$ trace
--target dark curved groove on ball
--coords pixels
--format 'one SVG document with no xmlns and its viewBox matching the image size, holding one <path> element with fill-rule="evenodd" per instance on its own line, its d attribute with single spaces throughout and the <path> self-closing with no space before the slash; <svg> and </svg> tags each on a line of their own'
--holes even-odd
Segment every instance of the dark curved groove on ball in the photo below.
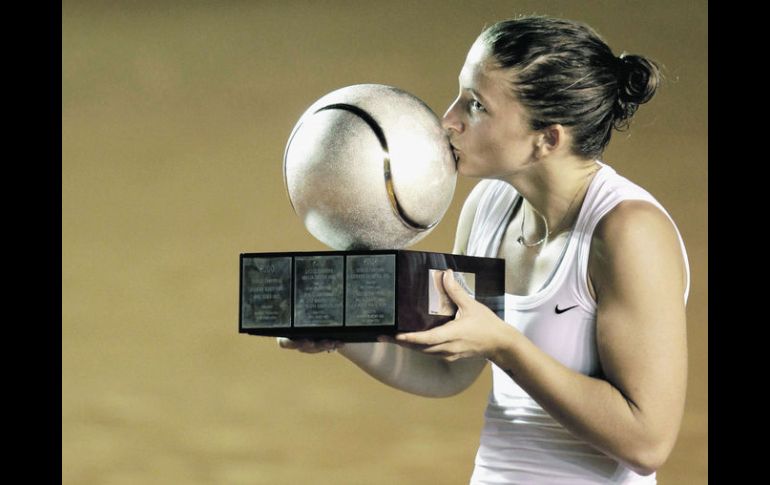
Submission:
<svg viewBox="0 0 770 485">
<path fill-rule="evenodd" d="M 293 129 L 290 135 L 286 146 L 284 151 L 283 162 L 283 170 L 284 188 L 291 205 L 292 209 L 294 210 L 295 214 L 299 215 L 293 202 L 291 195 L 289 191 L 287 173 L 287 156 L 293 140 L 296 134 L 299 130 L 303 123 L 299 122 Z"/>
<path fill-rule="evenodd" d="M 392 179 L 390 164 L 390 158 L 388 146 L 384 131 L 374 118 L 366 111 L 356 106 L 343 103 L 338 103 L 325 106 L 317 110 L 314 114 L 326 110 L 338 109 L 347 111 L 359 117 L 371 128 L 378 140 L 383 151 L 384 159 L 384 176 L 386 189 L 392 209 L 399 219 L 409 228 L 420 230 L 426 230 L 431 228 L 436 225 L 437 221 L 429 225 L 424 225 L 415 221 L 408 216 L 399 203 L 394 190 Z"/>
</svg>

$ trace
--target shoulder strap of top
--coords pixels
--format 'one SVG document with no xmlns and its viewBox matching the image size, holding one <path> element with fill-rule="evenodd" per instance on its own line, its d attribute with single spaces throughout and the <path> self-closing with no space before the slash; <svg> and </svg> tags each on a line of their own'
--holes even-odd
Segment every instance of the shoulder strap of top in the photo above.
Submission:
<svg viewBox="0 0 770 485">
<path fill-rule="evenodd" d="M 520 197 L 516 190 L 508 183 L 496 180 L 490 180 L 485 186 L 477 207 L 467 246 L 467 254 L 473 256 L 496 257 L 502 238 L 516 202 Z"/>
</svg>

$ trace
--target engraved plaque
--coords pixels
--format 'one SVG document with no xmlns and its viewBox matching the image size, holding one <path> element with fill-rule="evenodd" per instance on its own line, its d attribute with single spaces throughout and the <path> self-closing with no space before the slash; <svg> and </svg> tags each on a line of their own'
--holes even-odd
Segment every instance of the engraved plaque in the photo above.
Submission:
<svg viewBox="0 0 770 485">
<path fill-rule="evenodd" d="M 443 284 L 443 280 L 444 270 L 429 269 L 429 293 L 428 298 L 429 314 L 433 315 L 454 316 L 458 308 L 447 294 Z M 454 278 L 468 294 L 475 298 L 475 273 L 453 272 Z"/>
<path fill-rule="evenodd" d="M 348 255 L 346 262 L 346 307 L 345 312 L 346 326 L 372 326 L 395 325 L 395 275 L 396 261 L 394 253 L 382 255 Z"/>
<path fill-rule="evenodd" d="M 405 250 L 375 250 L 354 249 L 341 251 L 241 253 L 240 270 L 239 333 L 315 340 L 326 339 L 350 342 L 374 342 L 382 335 L 392 336 L 401 332 L 424 331 L 451 321 L 456 313 L 456 307 L 446 293 L 442 283 L 443 271 L 451 268 L 458 283 L 475 299 L 503 318 L 504 314 L 504 263 L 503 259 Z"/>
<path fill-rule="evenodd" d="M 329 326 L 343 326 L 343 309 L 344 305 L 343 284 L 343 273 L 344 255 L 336 256 L 308 256 L 295 258 L 295 267 L 294 282 L 295 286 L 294 327 Z"/>
<path fill-rule="evenodd" d="M 289 327 L 291 323 L 291 257 L 269 258 L 243 258 L 242 277 L 242 295 L 241 320 L 244 327 L 248 328 L 271 327 Z"/>
</svg>

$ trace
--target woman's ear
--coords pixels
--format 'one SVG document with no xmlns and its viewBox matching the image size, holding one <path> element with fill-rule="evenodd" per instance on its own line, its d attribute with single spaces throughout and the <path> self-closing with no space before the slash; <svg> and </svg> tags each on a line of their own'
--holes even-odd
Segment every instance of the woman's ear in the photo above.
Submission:
<svg viewBox="0 0 770 485">
<path fill-rule="evenodd" d="M 561 148 L 566 142 L 566 132 L 562 124 L 553 124 L 541 129 L 537 139 L 536 146 L 537 158 L 544 158 Z"/>
</svg>

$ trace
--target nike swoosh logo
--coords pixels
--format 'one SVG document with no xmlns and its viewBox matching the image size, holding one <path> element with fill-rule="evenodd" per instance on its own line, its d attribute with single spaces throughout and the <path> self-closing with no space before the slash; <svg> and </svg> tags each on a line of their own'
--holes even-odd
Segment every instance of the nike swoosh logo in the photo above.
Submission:
<svg viewBox="0 0 770 485">
<path fill-rule="evenodd" d="M 555 312 L 556 314 L 560 314 L 570 310 L 577 307 L 579 305 L 574 305 L 570 307 L 564 309 L 560 309 L 558 303 L 555 308 Z"/>
</svg>

